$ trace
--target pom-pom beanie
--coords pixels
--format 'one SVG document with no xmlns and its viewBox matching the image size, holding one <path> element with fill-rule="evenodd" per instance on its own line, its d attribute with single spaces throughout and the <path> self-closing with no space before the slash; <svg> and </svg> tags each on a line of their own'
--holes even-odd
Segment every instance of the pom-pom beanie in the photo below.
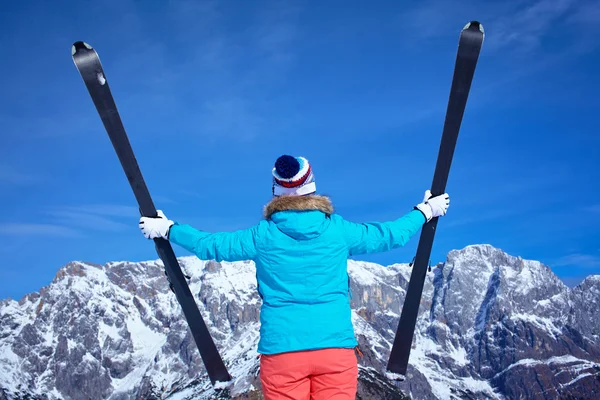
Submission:
<svg viewBox="0 0 600 400">
<path fill-rule="evenodd" d="M 301 196 L 311 194 L 317 191 L 311 166 L 306 158 L 302 157 L 296 157 L 288 155 L 282 155 L 276 160 L 275 165 L 272 171 L 273 179 L 273 196 L 292 195 Z"/>
</svg>

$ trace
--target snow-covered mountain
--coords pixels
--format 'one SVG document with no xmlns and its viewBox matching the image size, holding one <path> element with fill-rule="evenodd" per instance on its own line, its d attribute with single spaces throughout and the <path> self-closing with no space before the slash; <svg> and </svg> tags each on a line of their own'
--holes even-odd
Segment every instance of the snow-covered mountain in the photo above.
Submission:
<svg viewBox="0 0 600 400">
<path fill-rule="evenodd" d="M 392 383 L 383 375 L 412 269 L 406 264 L 384 266 L 350 260 L 347 267 L 351 276 L 353 320 L 362 350 L 359 394 L 360 399 L 403 399 L 405 394 L 415 399 L 515 399 L 600 398 L 600 276 L 592 276 L 573 289 L 568 288 L 543 264 L 514 257 L 488 245 L 477 245 L 450 252 L 445 263 L 437 265 L 427 277 L 407 378 L 403 383 Z M 17 301 L 0 301 L 0 399 L 206 399 L 215 396 L 178 303 L 168 287 L 160 260 L 140 263 L 114 262 L 103 266 L 75 261 L 61 268 L 50 285 Z M 260 398 L 257 352 L 260 300 L 257 291 L 253 262 L 219 263 L 183 256 L 179 262 L 191 278 L 190 287 L 234 380 L 231 396 L 242 399 Z"/>
</svg>

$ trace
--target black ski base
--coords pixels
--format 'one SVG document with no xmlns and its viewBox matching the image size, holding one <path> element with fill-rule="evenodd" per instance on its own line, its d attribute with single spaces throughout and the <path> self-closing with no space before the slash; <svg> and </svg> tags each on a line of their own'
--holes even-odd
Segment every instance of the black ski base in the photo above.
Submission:
<svg viewBox="0 0 600 400">
<path fill-rule="evenodd" d="M 98 55 L 94 49 L 86 43 L 79 41 L 72 45 L 72 58 L 87 88 L 111 141 L 135 196 L 142 216 L 151 217 L 157 216 L 157 212 L 143 177 L 121 120 Z M 180 304 L 210 379 L 214 386 L 217 382 L 229 382 L 231 378 L 197 306 L 175 254 L 169 242 L 163 239 L 154 239 L 156 250 L 165 267 L 165 272 L 170 287 Z"/>
<path fill-rule="evenodd" d="M 444 193 L 457 140 L 471 85 L 484 37 L 483 25 L 476 21 L 472 21 L 465 26 L 460 35 L 454 71 L 444 126 L 431 189 L 432 195 L 436 196 Z M 387 370 L 395 374 L 406 375 L 408 364 L 421 298 L 438 221 L 438 217 L 423 225 L 403 308 L 388 362 Z"/>
</svg>

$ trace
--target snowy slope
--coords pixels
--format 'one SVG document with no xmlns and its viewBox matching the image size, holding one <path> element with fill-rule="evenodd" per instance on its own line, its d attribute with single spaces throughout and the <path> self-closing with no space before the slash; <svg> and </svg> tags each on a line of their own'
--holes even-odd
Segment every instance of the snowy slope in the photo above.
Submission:
<svg viewBox="0 0 600 400">
<path fill-rule="evenodd" d="M 485 398 L 512 398 L 553 399 L 565 394 L 591 396 L 600 390 L 600 323 L 597 317 L 600 306 L 600 277 L 589 277 L 579 286 L 570 290 L 545 265 L 506 254 L 490 246 L 481 245 L 450 252 L 445 263 L 437 266 L 427 275 L 407 380 L 395 385 L 382 376 L 397 326 L 411 269 L 405 264 L 384 266 L 350 260 L 347 267 L 351 278 L 353 321 L 362 351 L 359 398 L 402 398 L 401 392 L 418 399 Z M 5 398 L 92 399 L 167 398 L 180 400 L 209 398 L 214 394 L 176 299 L 169 291 L 160 260 L 140 263 L 114 262 L 103 266 L 75 261 L 61 268 L 50 285 L 18 301 L 0 301 L 0 399 Z M 257 295 L 254 264 L 250 262 L 218 263 L 185 256 L 179 262 L 191 278 L 190 287 L 234 380 L 232 397 L 259 390 L 257 347 L 261 298 Z"/>
</svg>

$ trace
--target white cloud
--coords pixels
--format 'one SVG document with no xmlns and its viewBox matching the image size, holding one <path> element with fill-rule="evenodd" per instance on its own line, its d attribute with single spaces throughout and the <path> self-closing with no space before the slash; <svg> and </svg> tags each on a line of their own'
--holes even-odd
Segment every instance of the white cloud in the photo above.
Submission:
<svg viewBox="0 0 600 400">
<path fill-rule="evenodd" d="M 92 205 L 68 206 L 55 208 L 47 211 L 46 214 L 53 216 L 58 224 L 82 228 L 86 230 L 101 231 L 108 231 L 112 232 L 129 229 L 133 227 L 137 227 L 137 223 L 139 216 L 139 212 L 137 207 L 108 204 L 90 204 Z M 118 221 L 123 218 L 124 222 Z"/>
<path fill-rule="evenodd" d="M 600 216 L 600 204 L 593 204 L 595 205 L 588 206 L 584 208 L 585 211 L 591 214 L 599 214 Z"/>
<path fill-rule="evenodd" d="M 0 166 L 0 184 L 5 185 L 28 185 L 36 183 L 38 180 L 35 176 L 15 170 L 16 169 L 6 166 Z"/>
<path fill-rule="evenodd" d="M 400 19 L 405 28 L 419 41 L 445 36 L 453 32 L 458 35 L 460 28 L 470 20 L 477 20 L 482 23 L 486 32 L 485 48 L 487 52 L 504 49 L 510 45 L 520 50 L 530 51 L 536 49 L 544 36 L 556 28 L 557 23 L 567 19 L 570 14 L 579 15 L 585 8 L 592 8 L 590 2 L 571 0 L 541 0 L 530 2 L 525 5 L 522 1 L 516 0 L 501 2 L 477 2 L 468 0 L 458 4 L 440 0 L 421 2 L 419 6 L 409 10 L 403 10 Z M 578 17 L 578 22 L 585 19 Z"/>
<path fill-rule="evenodd" d="M 125 118 L 124 124 L 134 137 L 133 121 L 127 122 L 126 115 L 142 105 L 158 124 L 163 116 L 177 111 L 180 134 L 203 138 L 251 140 L 268 131 L 264 127 L 278 124 L 271 121 L 278 116 L 271 114 L 270 93 L 286 80 L 287 74 L 295 59 L 294 43 L 298 34 L 298 7 L 295 2 L 278 3 L 263 7 L 251 7 L 240 24 L 231 30 L 231 19 L 220 7 L 236 7 L 237 3 L 223 3 L 216 1 L 197 2 L 186 0 L 166 3 L 163 18 L 171 29 L 166 37 L 148 35 L 145 31 L 155 29 L 153 21 L 145 21 L 139 16 L 134 3 L 128 1 L 110 5 L 116 15 L 126 15 L 126 19 L 118 16 L 111 25 L 115 35 L 122 34 L 135 44 L 134 48 L 121 48 L 109 41 L 98 51 L 103 58 L 109 82 L 119 82 L 121 95 L 116 95 L 115 100 Z M 140 64 L 149 66 L 140 71 Z M 117 58 L 119 63 L 110 62 Z"/>
<path fill-rule="evenodd" d="M 11 236 L 47 236 L 70 237 L 82 237 L 85 231 L 113 232 L 137 228 L 139 213 L 137 207 L 107 204 L 90 204 L 92 205 L 71 206 L 59 207 L 46 210 L 44 214 L 51 217 L 51 222 L 34 223 L 22 222 L 0 224 L 0 234 Z M 124 218 L 124 223 L 118 220 Z"/>
<path fill-rule="evenodd" d="M 578 1 L 572 0 L 541 0 L 532 3 L 523 9 L 519 2 L 512 3 L 517 7 L 509 13 L 500 16 L 496 19 L 490 22 L 494 29 L 490 46 L 497 50 L 510 45 L 516 46 L 522 50 L 529 51 L 536 49 L 540 44 L 542 38 L 555 27 L 555 23 L 576 5 Z"/>
<path fill-rule="evenodd" d="M 593 0 L 591 1 L 582 1 L 578 2 L 579 6 L 571 15 L 568 19 L 569 22 L 580 24 L 583 24 L 587 26 L 594 26 L 597 30 L 600 26 L 600 0 Z"/>
<path fill-rule="evenodd" d="M 64 226 L 53 224 L 16 223 L 4 223 L 0 225 L 0 235 L 11 236 L 41 236 L 76 237 L 81 236 L 79 232 L 73 229 Z"/>
<path fill-rule="evenodd" d="M 80 213 L 102 215 L 106 216 L 135 218 L 139 216 L 139 211 L 137 207 L 112 204 L 89 204 L 91 205 L 69 206 L 62 207 L 58 210 L 65 212 Z"/>
<path fill-rule="evenodd" d="M 562 257 L 552 264 L 555 266 L 572 266 L 589 268 L 593 268 L 600 267 L 600 256 L 591 254 L 573 253 Z"/>
</svg>

